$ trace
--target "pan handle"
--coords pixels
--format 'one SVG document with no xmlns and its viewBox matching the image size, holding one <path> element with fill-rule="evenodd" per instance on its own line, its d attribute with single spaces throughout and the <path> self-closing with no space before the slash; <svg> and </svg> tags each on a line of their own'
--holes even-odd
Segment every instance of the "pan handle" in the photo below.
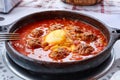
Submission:
<svg viewBox="0 0 120 80">
<path fill-rule="evenodd" d="M 11 23 L 9 24 L 0 26 L 0 32 L 7 32 L 9 28 L 13 23 Z"/>
<path fill-rule="evenodd" d="M 120 29 L 116 28 L 111 28 L 111 32 L 114 38 L 118 40 L 119 38 L 120 40 Z"/>
</svg>

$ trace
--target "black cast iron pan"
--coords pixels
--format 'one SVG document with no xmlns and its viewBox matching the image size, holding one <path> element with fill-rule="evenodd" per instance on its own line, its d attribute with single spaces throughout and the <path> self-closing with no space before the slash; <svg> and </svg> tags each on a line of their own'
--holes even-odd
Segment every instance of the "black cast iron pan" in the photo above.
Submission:
<svg viewBox="0 0 120 80">
<path fill-rule="evenodd" d="M 15 22 L 9 29 L 8 33 L 13 32 L 20 27 L 21 27 L 26 24 L 36 21 L 45 20 L 43 19 L 60 18 L 67 18 L 81 20 L 87 23 L 92 25 L 102 31 L 102 32 L 106 37 L 108 41 L 108 45 L 107 46 L 102 52 L 95 56 L 91 58 L 80 61 L 66 62 L 59 62 L 61 63 L 56 62 L 52 62 L 42 61 L 30 58 L 21 54 L 14 49 L 10 43 L 10 41 L 5 41 L 5 45 L 6 47 L 7 53 L 14 62 L 18 65 L 28 70 L 39 73 L 44 74 L 56 74 L 71 73 L 75 72 L 82 71 L 96 67 L 102 63 L 110 56 L 111 50 L 113 46 L 113 45 L 120 37 L 120 31 L 119 29 L 111 28 L 107 26 L 98 20 L 93 18 L 94 17 L 87 16 L 89 15 L 82 14 L 78 12 L 71 11 L 65 10 L 49 10 L 51 11 L 46 11 L 34 13 L 24 17 Z"/>
</svg>

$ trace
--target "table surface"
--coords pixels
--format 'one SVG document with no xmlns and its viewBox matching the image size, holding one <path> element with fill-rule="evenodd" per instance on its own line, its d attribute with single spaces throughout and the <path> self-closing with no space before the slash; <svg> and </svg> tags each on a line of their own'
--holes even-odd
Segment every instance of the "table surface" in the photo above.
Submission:
<svg viewBox="0 0 120 80">
<path fill-rule="evenodd" d="M 6 19 L 2 21 L 0 21 L 0 26 L 3 25 L 11 24 L 12 23 L 22 17 L 29 14 L 36 12 L 48 10 L 51 10 L 51 9 L 38 8 L 28 7 L 18 7 L 14 8 L 9 14 L 0 14 L 0 17 L 2 17 Z M 99 20 L 105 24 L 110 27 L 112 27 L 120 29 L 120 14 L 109 14 L 96 12 L 86 11 L 81 11 L 73 10 L 90 16 L 93 16 L 91 17 L 95 18 Z M 9 70 L 4 63 L 2 59 L 2 58 L 1 54 L 4 48 L 4 42 L 0 42 L 0 80 L 22 80 L 22 79 L 18 77 Z M 114 45 L 114 52 L 116 56 L 115 59 L 115 63 L 108 73 L 107 73 L 102 77 L 98 80 L 110 80 L 110 79 L 115 72 L 120 70 L 120 54 L 119 56 L 120 52 L 119 50 L 120 48 L 120 40 L 118 40 Z M 53 10 L 57 10 L 53 8 L 52 11 Z"/>
</svg>

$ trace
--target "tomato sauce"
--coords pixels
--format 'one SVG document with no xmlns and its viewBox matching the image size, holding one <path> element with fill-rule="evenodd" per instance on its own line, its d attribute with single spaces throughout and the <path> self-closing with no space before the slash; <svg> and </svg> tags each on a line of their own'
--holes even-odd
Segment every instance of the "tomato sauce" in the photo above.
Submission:
<svg viewBox="0 0 120 80">
<path fill-rule="evenodd" d="M 106 38 L 100 30 L 96 28 L 91 25 L 81 21 L 76 20 L 72 20 L 63 18 L 64 19 L 54 19 L 39 21 L 34 22 L 27 24 L 16 30 L 16 33 L 20 33 L 20 40 L 12 41 L 11 40 L 12 45 L 19 53 L 34 59 L 46 61 L 63 62 L 79 60 L 81 60 L 92 57 L 97 54 L 98 54 L 105 48 L 107 44 L 107 40 Z"/>
</svg>

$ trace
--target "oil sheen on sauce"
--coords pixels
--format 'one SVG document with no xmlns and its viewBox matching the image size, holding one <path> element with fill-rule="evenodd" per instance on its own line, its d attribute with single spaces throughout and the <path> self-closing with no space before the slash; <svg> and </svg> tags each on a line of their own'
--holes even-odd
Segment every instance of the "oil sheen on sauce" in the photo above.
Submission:
<svg viewBox="0 0 120 80">
<path fill-rule="evenodd" d="M 15 41 L 11 41 L 12 44 L 15 49 L 16 50 L 21 54 L 22 54 L 31 58 L 37 59 L 37 60 L 57 62 L 66 62 L 70 61 L 81 60 L 95 56 L 95 55 L 100 53 L 106 46 L 107 44 L 107 40 L 106 38 L 101 31 L 94 27 L 89 24 L 86 23 L 81 21 L 73 20 L 62 18 L 64 19 L 54 19 L 39 21 L 34 22 L 27 24 L 23 26 L 17 30 L 16 29 L 16 33 L 20 33 L 20 38 L 22 39 Z M 28 48 L 27 45 L 26 40 L 29 38 L 33 38 L 30 35 L 30 33 L 35 29 L 40 29 L 44 32 L 40 39 L 42 41 L 48 41 L 48 43 L 52 44 L 52 37 L 57 36 L 59 36 L 56 38 L 60 38 L 59 44 L 57 44 L 59 43 L 54 41 L 53 40 L 54 44 L 60 45 L 63 44 L 62 47 L 64 46 L 65 47 L 69 49 L 70 49 L 69 55 L 68 55 L 64 58 L 56 60 L 51 58 L 50 57 L 51 49 L 44 50 L 42 47 L 34 48 Z M 89 45 L 90 46 L 94 49 L 90 54 L 80 54 L 74 53 L 76 46 L 79 46 L 79 44 L 85 45 Z M 81 32 L 79 32 L 77 33 L 73 31 L 72 29 L 75 29 L 78 28 L 82 31 L 82 36 L 84 40 L 84 37 L 83 32 L 86 36 L 89 32 L 91 35 L 91 33 L 95 35 L 96 37 L 96 39 L 90 42 L 89 40 L 92 38 L 89 36 L 87 37 L 90 37 L 90 39 L 86 40 L 86 41 L 80 39 L 79 37 L 79 34 L 81 38 Z M 70 43 L 70 46 L 66 46 L 66 44 L 64 43 L 68 42 L 69 36 L 67 39 L 66 36 L 68 34 L 70 33 L 70 41 L 73 43 Z M 50 31 L 51 27 L 57 27 L 56 30 L 51 30 Z M 75 39 L 74 35 L 78 37 Z M 60 39 L 64 37 L 65 39 Z M 53 46 L 53 47 L 57 48 L 54 46 Z M 55 36 L 50 36 L 53 35 Z M 58 37 L 61 36 L 63 37 Z M 89 48 L 88 51 L 90 50 Z M 72 28 L 73 26 L 74 28 Z M 63 32 L 63 36 L 62 34 Z M 71 36 L 72 34 L 72 38 Z M 77 40 L 79 39 L 81 40 Z M 81 48 L 80 50 L 82 50 Z M 85 49 L 84 51 L 86 51 Z M 63 28 L 60 28 L 61 27 Z M 64 36 L 65 34 L 65 37 Z M 42 40 L 41 39 L 42 37 Z"/>
</svg>

